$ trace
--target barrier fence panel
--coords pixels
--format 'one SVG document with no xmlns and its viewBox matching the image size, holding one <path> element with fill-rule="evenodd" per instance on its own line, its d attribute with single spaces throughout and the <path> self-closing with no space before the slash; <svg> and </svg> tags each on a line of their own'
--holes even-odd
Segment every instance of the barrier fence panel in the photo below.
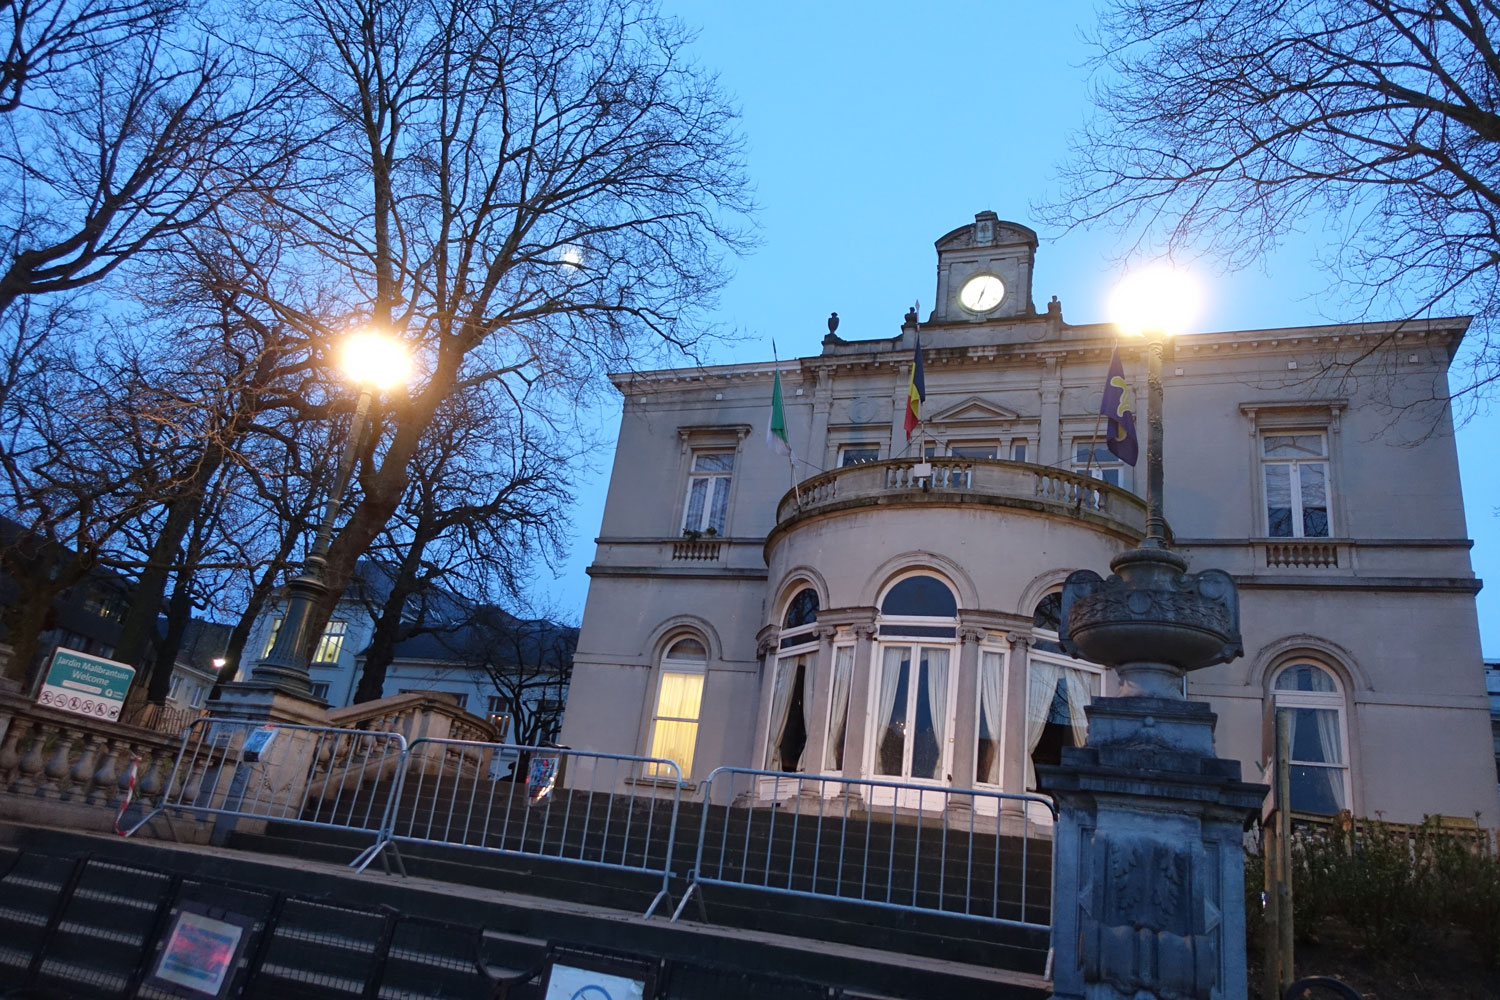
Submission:
<svg viewBox="0 0 1500 1000">
<path fill-rule="evenodd" d="M 696 892 L 701 897 L 703 885 L 725 885 L 793 895 L 839 898 L 894 909 L 924 911 L 1038 930 L 1050 930 L 1051 852 L 1050 833 L 1057 816 L 1052 801 L 1042 796 L 725 767 L 713 771 L 703 785 L 703 810 L 691 882 L 672 919 L 678 919 Z"/>
<path fill-rule="evenodd" d="M 671 760 L 596 752 L 433 738 L 415 739 L 405 753 L 377 844 L 355 860 L 360 871 L 378 855 L 402 842 L 439 844 L 512 855 L 546 857 L 581 864 L 661 875 L 661 888 L 645 913 L 647 917 L 667 898 L 681 788 L 680 771 Z"/>
<path fill-rule="evenodd" d="M 186 731 L 169 780 L 156 808 L 126 832 L 131 835 L 165 810 L 201 815 L 246 818 L 368 832 L 378 838 L 406 746 L 404 737 L 396 733 L 208 719 L 197 719 Z"/>
</svg>

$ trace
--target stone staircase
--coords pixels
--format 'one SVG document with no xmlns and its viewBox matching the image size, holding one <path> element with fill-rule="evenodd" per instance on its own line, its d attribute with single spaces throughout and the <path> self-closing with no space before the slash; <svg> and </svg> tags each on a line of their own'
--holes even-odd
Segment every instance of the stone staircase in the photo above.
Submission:
<svg viewBox="0 0 1500 1000">
<path fill-rule="evenodd" d="M 656 971 L 662 1000 L 747 1000 L 772 997 L 794 1000 L 874 1000 L 935 997 L 995 1000 L 1042 1000 L 1050 994 L 1040 977 L 967 963 L 960 956 L 929 958 L 881 949 L 878 932 L 856 946 L 805 938 L 784 928 L 778 933 L 657 919 L 647 920 L 612 909 L 412 877 L 359 876 L 308 857 L 326 851 L 348 854 L 351 847 L 323 838 L 304 839 L 305 850 L 285 857 L 0 824 L 0 993 L 75 998 L 167 997 L 143 982 L 173 908 L 194 899 L 253 918 L 255 934 L 235 994 L 253 998 L 358 997 L 422 1000 L 471 997 L 541 1000 L 541 970 L 550 956 L 596 955 L 647 962 Z M 503 868 L 450 861 L 468 876 L 511 878 Z M 503 856 L 464 852 L 469 861 Z M 282 839 L 269 830 L 261 841 Z"/>
</svg>

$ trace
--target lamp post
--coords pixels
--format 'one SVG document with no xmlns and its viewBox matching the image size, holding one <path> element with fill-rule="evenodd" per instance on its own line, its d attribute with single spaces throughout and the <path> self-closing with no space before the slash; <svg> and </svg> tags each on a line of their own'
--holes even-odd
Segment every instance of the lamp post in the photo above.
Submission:
<svg viewBox="0 0 1500 1000">
<path fill-rule="evenodd" d="M 1130 1000 L 1188 996 L 1205 1000 L 1246 1000 L 1241 825 L 1258 809 L 1266 788 L 1240 781 L 1240 762 L 1214 756 L 1214 715 L 1208 704 L 1185 699 L 1182 682 L 1185 673 L 1242 656 L 1238 596 L 1233 579 L 1216 568 L 1187 574 L 1187 561 L 1169 546 L 1163 507 L 1163 355 L 1166 337 L 1190 323 L 1194 295 L 1178 275 L 1153 269 L 1124 281 L 1111 302 L 1122 332 L 1146 337 L 1148 366 L 1147 531 L 1140 545 L 1113 558 L 1108 579 L 1087 568 L 1070 574 L 1063 589 L 1060 641 L 1067 653 L 1111 668 L 1119 679 L 1119 696 L 1095 699 L 1087 708 L 1087 744 L 1062 751 L 1059 765 L 1037 767 L 1040 787 L 1054 795 L 1059 808 L 1054 843 L 1054 999 L 1059 1000 Z"/>
<path fill-rule="evenodd" d="M 352 335 L 344 345 L 342 361 L 346 374 L 360 389 L 353 421 L 326 504 L 324 516 L 300 574 L 288 582 L 288 606 L 270 652 L 251 670 L 250 680 L 309 700 L 312 696 L 307 653 L 315 608 L 328 592 L 324 577 L 327 550 L 358 451 L 363 442 L 374 393 L 404 381 L 411 363 L 399 340 L 376 332 Z"/>
</svg>

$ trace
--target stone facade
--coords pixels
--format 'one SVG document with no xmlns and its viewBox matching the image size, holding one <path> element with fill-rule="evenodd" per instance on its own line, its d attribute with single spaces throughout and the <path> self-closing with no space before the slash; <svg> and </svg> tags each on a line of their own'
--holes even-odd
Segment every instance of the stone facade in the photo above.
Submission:
<svg viewBox="0 0 1500 1000">
<path fill-rule="evenodd" d="M 1069 746 L 1082 745 L 1085 702 L 1118 691 L 1114 676 L 1062 654 L 1054 631 L 1058 590 L 1074 569 L 1103 569 L 1145 533 L 1145 466 L 1120 466 L 1104 448 L 1098 410 L 1116 333 L 1108 323 L 1068 324 L 1055 300 L 1039 313 L 1030 299 L 1037 239 L 1028 229 L 984 213 L 937 241 L 937 308 L 885 339 L 824 338 L 821 349 L 794 360 L 637 373 L 614 379 L 625 400 L 618 447 L 594 562 L 562 740 L 573 747 L 674 757 L 694 782 L 722 764 L 1022 791 Z M 1239 584 L 1244 657 L 1191 674 L 1187 694 L 1213 707 L 1218 755 L 1240 761 L 1246 780 L 1257 781 L 1269 752 L 1267 717 L 1275 700 L 1294 709 L 1294 790 L 1298 807 L 1415 821 L 1433 812 L 1499 821 L 1474 593 L 1445 375 L 1467 320 L 1435 320 L 1190 334 L 1169 347 L 1165 370 L 1165 512 L 1175 547 L 1197 569 L 1222 568 Z M 908 442 L 902 420 L 919 332 L 927 387 L 922 423 Z M 780 372 L 792 461 L 765 444 L 774 374 Z M 1119 343 L 1136 400 L 1145 399 L 1144 344 Z"/>
</svg>

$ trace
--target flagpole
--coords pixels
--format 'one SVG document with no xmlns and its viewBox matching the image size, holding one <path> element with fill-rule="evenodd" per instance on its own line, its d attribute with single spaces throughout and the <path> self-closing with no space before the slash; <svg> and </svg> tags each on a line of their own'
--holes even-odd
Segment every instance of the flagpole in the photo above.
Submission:
<svg viewBox="0 0 1500 1000">
<path fill-rule="evenodd" d="M 795 471 L 795 457 L 788 441 L 786 445 L 786 456 L 788 460 L 789 485 L 794 493 L 795 500 L 799 508 L 801 507 L 800 488 Z M 773 338 L 772 342 L 773 352 L 773 380 L 779 379 L 779 357 L 775 343 Z M 783 420 L 784 418 L 784 404 L 783 406 Z"/>
</svg>

